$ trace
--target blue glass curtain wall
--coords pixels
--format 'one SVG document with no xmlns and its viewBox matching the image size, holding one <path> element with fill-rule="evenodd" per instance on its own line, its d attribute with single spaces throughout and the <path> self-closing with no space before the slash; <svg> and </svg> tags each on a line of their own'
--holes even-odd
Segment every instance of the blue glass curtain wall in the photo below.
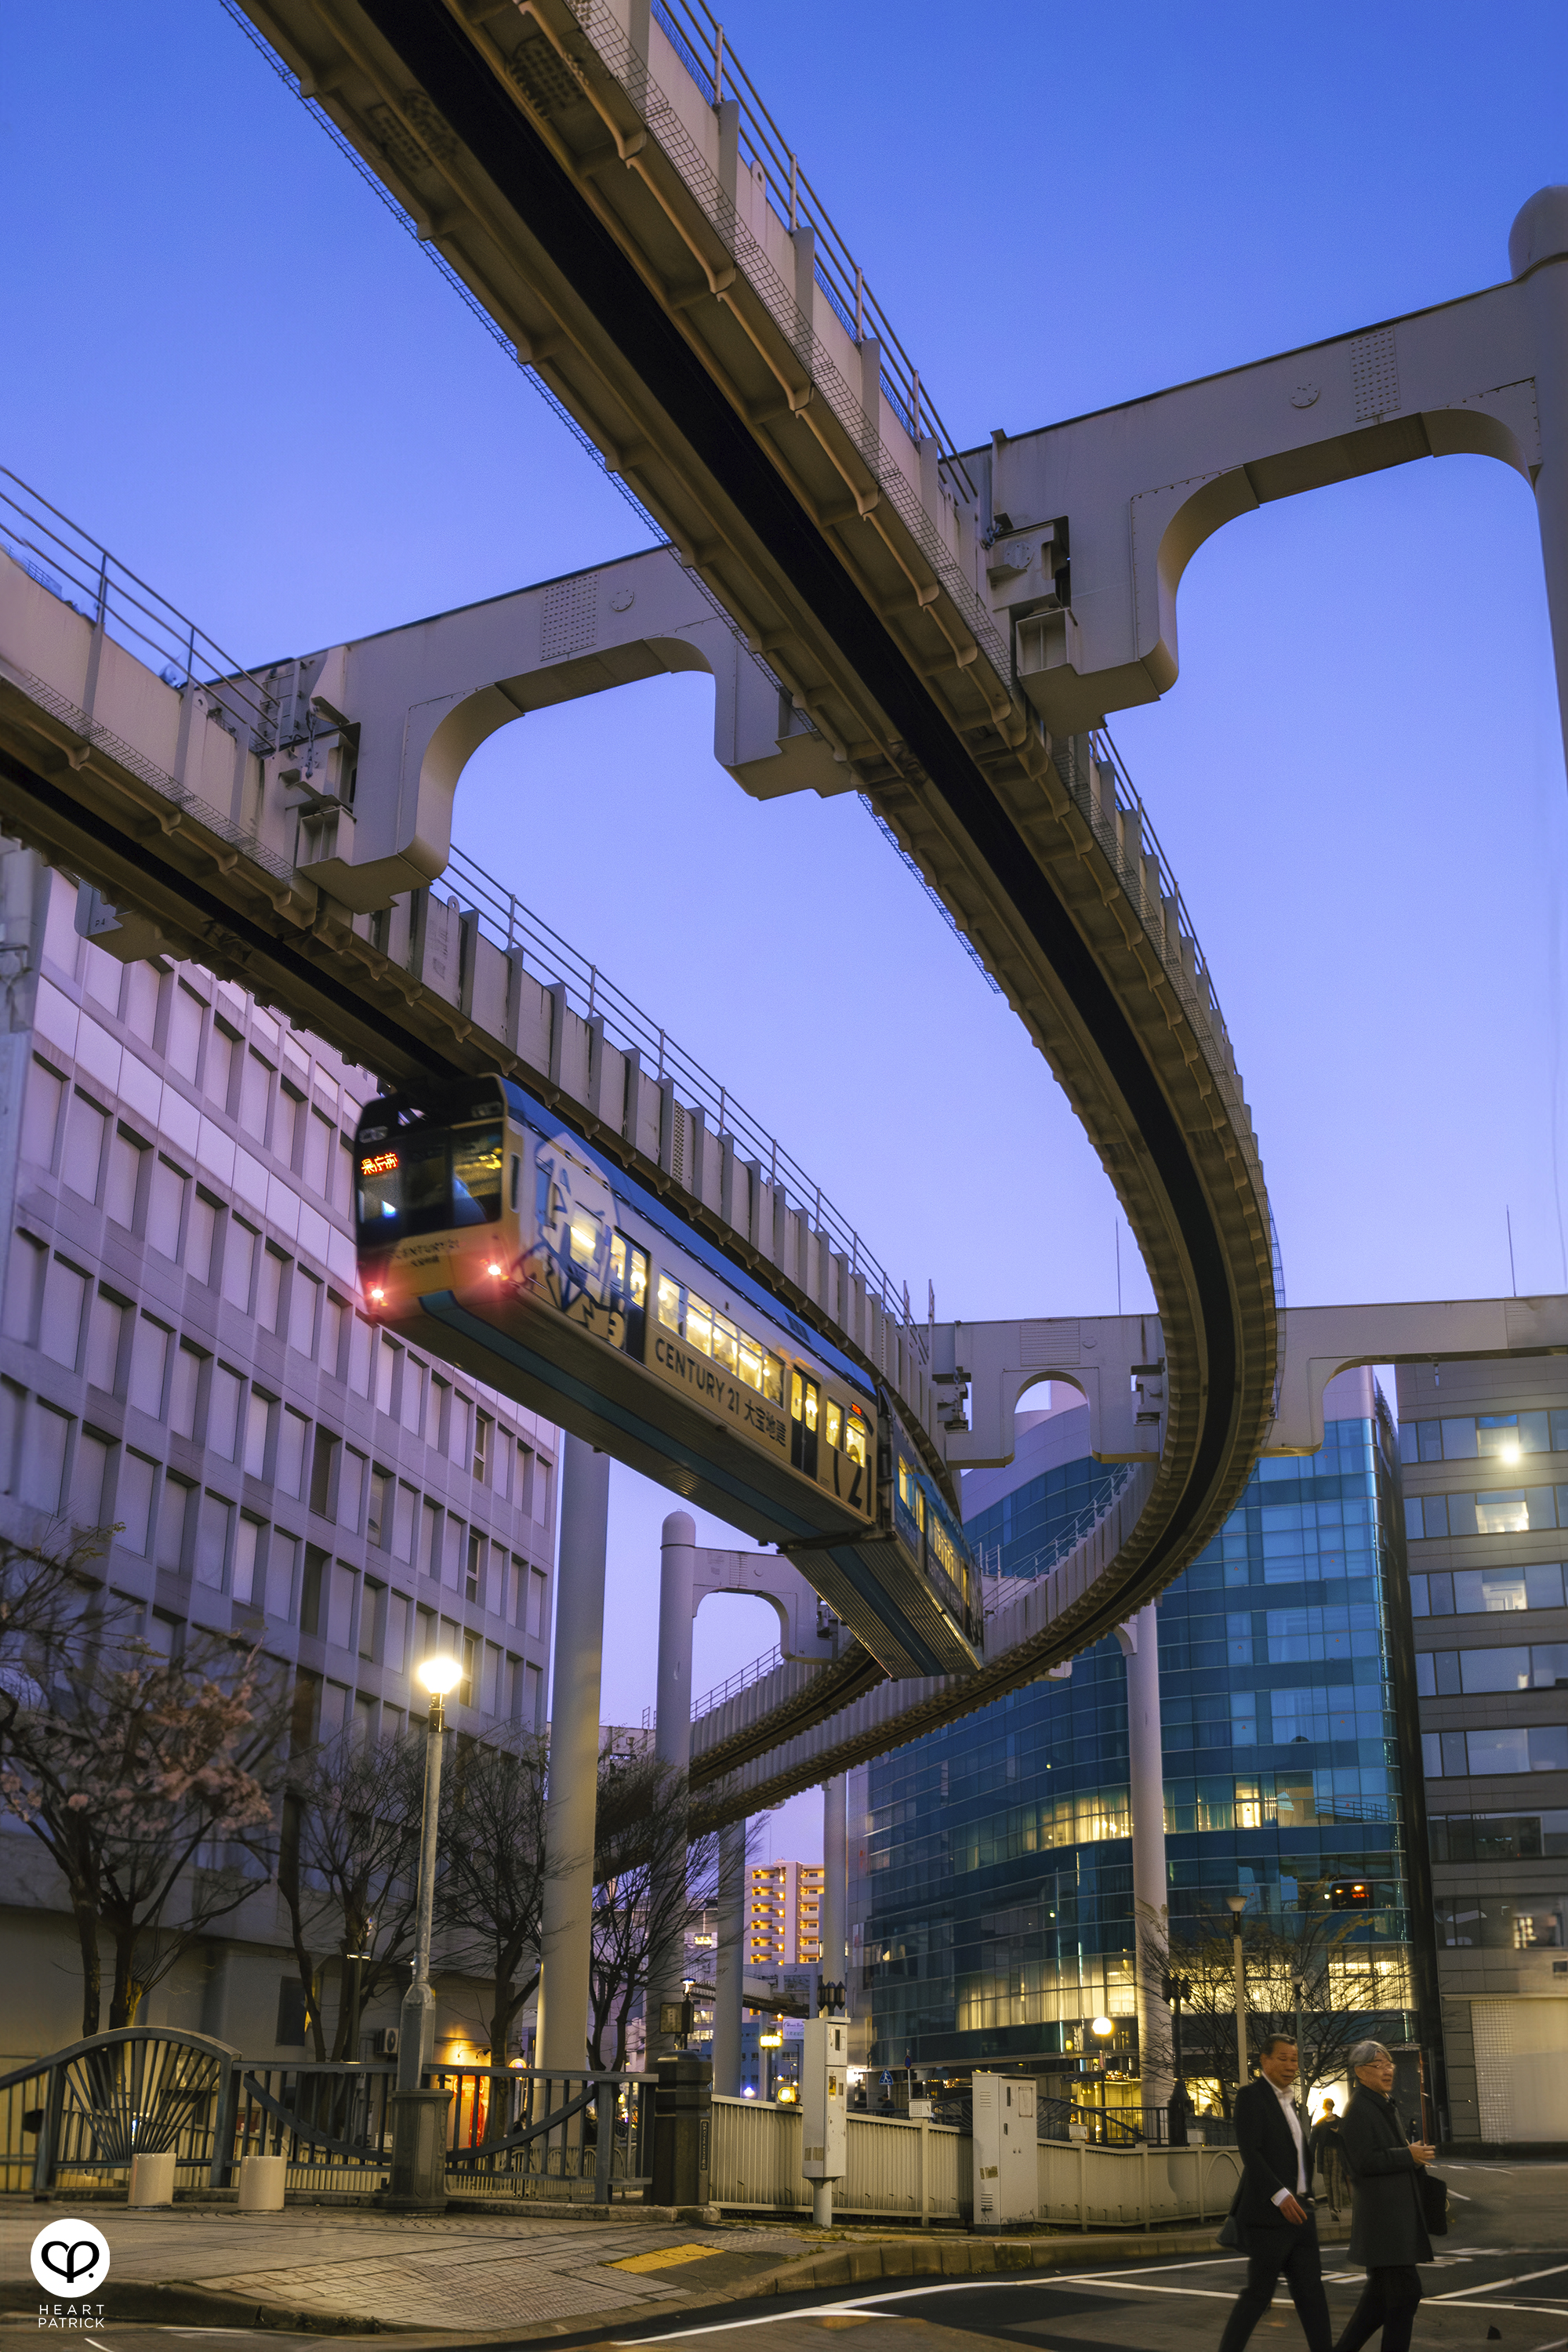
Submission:
<svg viewBox="0 0 1568 2352">
<path fill-rule="evenodd" d="M 1226 1896 L 1245 1890 L 1250 1909 L 1287 1930 L 1304 1885 L 1340 1873 L 1373 1881 L 1377 1901 L 1357 1939 L 1375 1948 L 1386 2002 L 1412 2011 L 1409 1827 L 1394 1695 L 1404 1576 L 1403 1544 L 1390 1556 L 1399 1499 L 1391 1430 L 1361 1418 L 1330 1423 L 1319 1455 L 1261 1462 L 1225 1529 L 1159 1602 L 1163 1763 L 1173 1936 L 1193 1935 L 1227 1919 Z M 1113 1638 L 1074 1661 L 1070 1680 L 1040 1682 L 869 1767 L 858 1961 L 878 2065 L 1071 2061 L 1085 2021 L 1102 2008 L 1131 2030 L 1135 2003 L 1125 1669 Z M 1106 1466 L 1083 1459 L 1029 1482 L 965 1524 L 990 1574 L 1029 1575 L 1029 1560 L 1106 1483 Z"/>
</svg>

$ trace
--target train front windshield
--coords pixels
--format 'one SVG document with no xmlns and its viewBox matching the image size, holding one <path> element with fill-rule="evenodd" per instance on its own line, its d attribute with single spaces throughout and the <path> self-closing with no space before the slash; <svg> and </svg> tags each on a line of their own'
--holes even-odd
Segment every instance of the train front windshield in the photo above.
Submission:
<svg viewBox="0 0 1568 2352">
<path fill-rule="evenodd" d="M 502 1214 L 504 1130 L 499 1119 L 453 1128 L 426 1123 L 390 1129 L 384 1144 L 371 1135 L 363 1135 L 358 1160 L 358 1242 L 363 1250 L 387 1248 L 406 1238 L 496 1222 Z"/>
</svg>

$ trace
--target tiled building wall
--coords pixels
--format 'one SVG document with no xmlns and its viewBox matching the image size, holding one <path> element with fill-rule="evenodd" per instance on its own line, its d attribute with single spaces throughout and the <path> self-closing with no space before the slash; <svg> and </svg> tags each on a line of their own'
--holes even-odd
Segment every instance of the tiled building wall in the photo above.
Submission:
<svg viewBox="0 0 1568 2352">
<path fill-rule="evenodd" d="M 825 1875 L 824 1867 L 791 1861 L 751 1866 L 747 1878 L 744 1953 L 747 1969 L 764 1969 L 780 1966 L 817 1966 L 821 1958 L 821 1909 Z"/>
<path fill-rule="evenodd" d="M 18 861 L 31 870 L 33 954 L 10 982 L 0 1133 L 0 1191 L 10 1194 L 11 1235 L 0 1319 L 0 1525 L 26 1540 L 117 1523 L 106 1572 L 160 1648 L 177 1649 L 190 1626 L 255 1640 L 297 1680 L 296 1734 L 400 1730 L 418 1705 L 412 1667 L 431 1648 L 453 1648 L 468 1670 L 457 1699 L 459 1728 L 501 1720 L 543 1729 L 559 1433 L 493 1391 L 378 1332 L 358 1310 L 350 1202 L 353 1130 L 375 1079 L 195 966 L 119 962 L 75 935 L 75 887 L 14 849 L 5 856 L 8 904 L 19 898 Z M 275 1895 L 248 1905 L 238 1933 L 272 1944 L 279 1916 Z M 11 1847 L 32 1904 L 48 1906 L 59 1890 Z"/>
<path fill-rule="evenodd" d="M 1557 1359 L 1401 1367 L 1398 1376 L 1401 1439 L 1451 2129 L 1460 2141 L 1568 2140 L 1568 1367 Z"/>
</svg>

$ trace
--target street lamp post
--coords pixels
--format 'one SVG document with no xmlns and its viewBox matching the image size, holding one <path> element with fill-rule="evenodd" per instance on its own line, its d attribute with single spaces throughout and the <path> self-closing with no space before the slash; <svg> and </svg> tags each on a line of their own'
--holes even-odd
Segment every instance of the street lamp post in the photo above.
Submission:
<svg viewBox="0 0 1568 2352">
<path fill-rule="evenodd" d="M 1241 1919 L 1247 1898 L 1244 1894 L 1226 1898 L 1227 1906 L 1233 1916 L 1233 1969 L 1237 2060 L 1237 2091 L 1247 2085 L 1247 2040 L 1245 1998 L 1245 1967 Z"/>
<path fill-rule="evenodd" d="M 1173 2088 L 1167 2110 L 1169 2145 L 1184 2147 L 1188 2144 L 1187 2121 L 1191 2103 L 1185 2091 L 1181 2038 L 1182 2003 L 1191 1999 L 1191 1981 L 1184 1977 L 1171 1971 L 1165 1975 L 1162 1991 L 1172 2016 L 1173 2065 Z"/>
<path fill-rule="evenodd" d="M 424 2088 L 424 2075 L 434 2055 L 434 1999 L 429 1979 L 444 1726 L 443 1696 L 461 1680 L 462 1669 L 456 1658 L 437 1654 L 424 1660 L 416 1675 L 431 1696 L 426 1732 L 422 1830 L 417 1877 L 416 1950 L 412 1980 L 403 2001 L 400 2018 L 397 2087 L 393 2095 L 393 2154 L 387 2201 L 401 2207 L 433 2205 L 445 2200 L 446 2116 L 451 2093 Z"/>
</svg>

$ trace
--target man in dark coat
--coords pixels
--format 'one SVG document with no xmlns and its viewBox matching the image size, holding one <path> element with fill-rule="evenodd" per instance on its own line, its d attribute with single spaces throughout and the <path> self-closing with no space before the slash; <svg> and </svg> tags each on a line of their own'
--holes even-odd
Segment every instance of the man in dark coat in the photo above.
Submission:
<svg viewBox="0 0 1568 2352">
<path fill-rule="evenodd" d="M 1357 2084 L 1341 2128 L 1341 2151 L 1354 2190 L 1349 2258 L 1366 2266 L 1367 2285 L 1334 2352 L 1357 2352 L 1381 2326 L 1384 2352 L 1407 2352 L 1422 2289 L 1416 2264 L 1433 2258 L 1425 2221 L 1419 2172 L 1436 2152 L 1428 2143 L 1409 2143 L 1392 2098 L 1394 2072 L 1392 2057 L 1382 2044 L 1370 2041 L 1356 2045 L 1352 2053 L 1352 2071 Z"/>
<path fill-rule="evenodd" d="M 1297 2044 L 1288 2035 L 1273 2034 L 1263 2044 L 1259 2078 L 1238 2092 L 1235 2105 L 1237 2144 L 1244 2162 L 1243 2177 L 1231 2210 L 1248 2259 L 1247 2280 L 1226 2322 L 1218 2352 L 1240 2352 L 1268 2307 L 1278 2278 L 1284 2273 L 1310 2352 L 1331 2352 L 1331 2325 L 1321 2279 L 1321 2262 L 1310 2193 L 1313 2166 L 1310 2145 L 1289 2094 L 1298 2074 Z"/>
<path fill-rule="evenodd" d="M 1338 2220 L 1343 2194 L 1343 2166 L 1340 2140 L 1342 2122 L 1331 2097 L 1324 2097 L 1319 2119 L 1312 2130 L 1311 2142 L 1317 2173 L 1333 2217 Z"/>
</svg>

